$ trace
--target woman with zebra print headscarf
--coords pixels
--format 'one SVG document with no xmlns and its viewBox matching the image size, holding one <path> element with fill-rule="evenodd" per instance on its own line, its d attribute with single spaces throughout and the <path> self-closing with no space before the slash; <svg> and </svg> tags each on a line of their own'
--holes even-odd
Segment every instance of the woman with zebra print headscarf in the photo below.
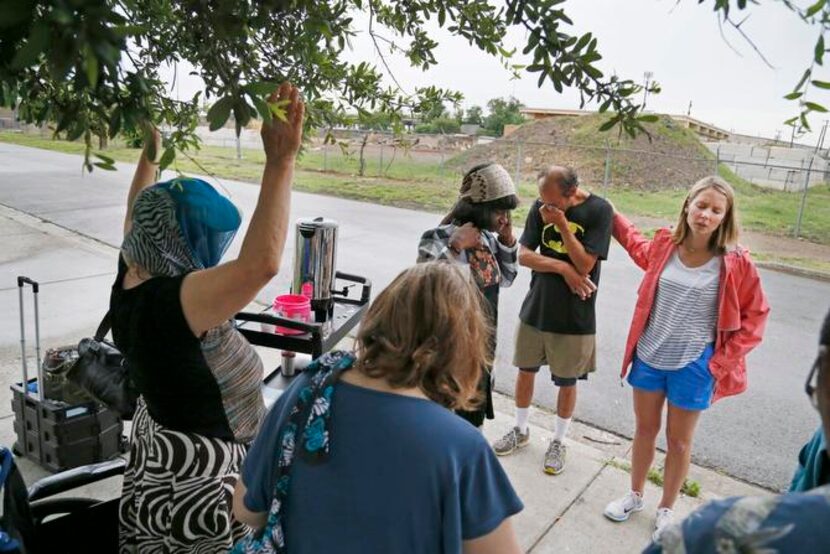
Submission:
<svg viewBox="0 0 830 554">
<path fill-rule="evenodd" d="M 154 184 L 156 169 L 147 152 L 160 150 L 160 137 L 154 132 L 155 148 L 146 147 L 138 164 L 129 194 L 118 275 L 112 289 L 110 304 L 113 339 L 129 365 L 130 375 L 140 395 L 132 427 L 129 462 L 125 474 L 119 513 L 121 552 L 226 552 L 248 529 L 232 517 L 231 498 L 243 459 L 266 411 L 260 391 L 263 368 L 257 353 L 233 326 L 232 320 L 277 273 L 286 240 L 294 162 L 301 143 L 304 105 L 296 88 L 286 83 L 271 95 L 269 102 L 286 104 L 286 119 L 264 123 L 261 131 L 266 160 L 259 197 L 238 258 L 218 265 L 241 223 L 241 215 L 234 205 L 204 181 L 185 177 Z"/>
</svg>

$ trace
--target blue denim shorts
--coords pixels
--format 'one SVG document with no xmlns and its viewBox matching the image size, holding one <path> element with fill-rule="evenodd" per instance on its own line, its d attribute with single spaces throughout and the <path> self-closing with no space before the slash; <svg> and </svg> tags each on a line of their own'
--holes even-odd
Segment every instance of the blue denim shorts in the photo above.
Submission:
<svg viewBox="0 0 830 554">
<path fill-rule="evenodd" d="M 670 403 L 682 409 L 694 411 L 707 409 L 710 405 L 714 391 L 715 381 L 708 367 L 709 362 L 714 350 L 714 345 L 710 343 L 704 350 L 700 357 L 686 366 L 676 370 L 664 370 L 653 368 L 644 362 L 635 355 L 631 371 L 628 376 L 628 381 L 631 386 L 643 390 L 653 392 L 663 392 Z"/>
</svg>

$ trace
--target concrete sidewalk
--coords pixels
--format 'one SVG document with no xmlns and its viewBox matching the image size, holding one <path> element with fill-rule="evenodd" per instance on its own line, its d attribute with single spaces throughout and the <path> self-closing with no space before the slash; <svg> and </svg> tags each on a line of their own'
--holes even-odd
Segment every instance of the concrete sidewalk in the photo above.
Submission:
<svg viewBox="0 0 830 554">
<path fill-rule="evenodd" d="M 647 482 L 645 497 L 646 508 L 623 523 L 612 522 L 601 515 L 608 502 L 625 494 L 630 488 L 628 471 L 631 441 L 596 428 L 575 422 L 571 425 L 567 440 L 567 466 L 560 475 L 552 476 L 542 472 L 543 458 L 552 434 L 554 415 L 546 409 L 532 408 L 530 422 L 531 444 L 511 455 L 500 459 L 526 508 L 515 518 L 514 524 L 524 551 L 535 554 L 568 552 L 581 553 L 618 553 L 640 552 L 650 541 L 661 488 Z M 681 519 L 708 501 L 729 496 L 772 494 L 765 490 L 726 476 L 718 472 L 693 465 L 687 478 L 700 484 L 700 496 L 696 498 L 681 496 L 675 507 L 676 517 Z M 513 398 L 498 394 L 495 398 L 496 419 L 485 423 L 485 436 L 491 442 L 506 433 L 514 423 Z M 662 467 L 663 455 L 658 451 L 654 467 Z"/>
<path fill-rule="evenodd" d="M 646 509 L 623 524 L 612 523 L 601 515 L 607 502 L 625 493 L 628 488 L 627 464 L 631 442 L 604 431 L 577 423 L 572 426 L 568 441 L 567 469 L 557 477 L 542 473 L 542 460 L 551 435 L 552 413 L 534 408 L 531 420 L 531 444 L 510 457 L 500 458 L 526 508 L 514 520 L 524 551 L 536 553 L 559 552 L 640 552 L 650 539 L 660 489 L 650 484 L 646 496 Z M 43 348 L 70 343 L 91 333 L 106 308 L 106 295 L 99 292 L 108 288 L 114 276 L 116 250 L 110 246 L 81 236 L 47 222 L 3 208 L 0 212 L 0 231 L 5 247 L 0 249 L 0 283 L 11 284 L 17 274 L 33 275 L 46 284 L 41 291 L 41 336 Z M 14 440 L 8 383 L 20 379 L 21 360 L 16 286 L 0 287 L 0 308 L 6 316 L 0 320 L 0 438 L 0 444 L 11 446 Z M 701 498 L 681 498 L 676 509 L 680 517 L 708 500 L 731 495 L 768 494 L 763 490 L 701 467 L 692 467 L 690 477 L 701 485 Z M 513 425 L 513 403 L 510 397 L 496 394 L 497 418 L 485 424 L 485 435 L 491 442 L 504 433 Z M 68 495 L 112 498 L 120 493 L 120 478 L 113 478 Z M 19 466 L 28 484 L 47 475 L 46 471 L 26 459 L 19 459 Z M 267 368 L 275 367 L 277 352 L 260 349 Z M 93 299 L 78 308 L 78 296 Z"/>
</svg>

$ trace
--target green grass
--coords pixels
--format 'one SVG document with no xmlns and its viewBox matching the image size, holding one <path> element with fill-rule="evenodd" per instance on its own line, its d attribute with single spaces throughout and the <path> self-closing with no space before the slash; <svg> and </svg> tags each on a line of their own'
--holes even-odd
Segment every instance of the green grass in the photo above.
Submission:
<svg viewBox="0 0 830 554">
<path fill-rule="evenodd" d="M 793 266 L 805 269 L 816 271 L 830 275 L 830 262 L 797 256 L 790 256 L 758 252 L 753 252 L 752 256 L 754 260 L 762 262 L 769 262 Z"/>
<path fill-rule="evenodd" d="M 358 156 L 343 156 L 336 147 L 329 146 L 328 155 L 318 151 L 307 151 L 299 162 L 294 186 L 298 190 L 390 205 L 444 213 L 452 205 L 456 196 L 460 175 L 446 164 L 420 161 L 400 151 L 393 162 L 386 171 L 392 148 L 386 150 L 383 166 L 377 156 L 368 159 L 366 177 L 358 177 Z M 801 194 L 775 191 L 759 188 L 737 177 L 722 165 L 719 173 L 736 187 L 741 224 L 744 228 L 780 236 L 792 236 L 801 199 Z M 675 221 L 685 192 L 681 190 L 645 191 L 623 187 L 611 187 L 606 190 L 594 187 L 594 192 L 607 196 L 621 212 Z M 264 154 L 258 150 L 244 150 L 244 159 L 236 160 L 234 148 L 206 146 L 191 155 L 203 168 L 219 177 L 256 183 L 260 180 Z M 830 184 L 809 189 L 801 230 L 801 237 L 822 244 L 830 244 Z M 74 154 L 83 154 L 84 145 L 32 135 L 1 131 L 0 141 Z M 536 194 L 535 183 L 525 181 L 517 185 L 522 204 L 515 216 L 516 222 L 523 222 Z M 106 151 L 107 155 L 119 161 L 134 162 L 140 153 L 115 141 Z M 172 169 L 191 174 L 204 172 L 198 165 L 180 154 Z M 664 132 L 682 132 L 670 128 Z M 775 255 L 786 256 L 790 254 L 782 252 Z"/>
<path fill-rule="evenodd" d="M 685 479 L 680 492 L 688 497 L 699 498 L 701 491 L 701 484 L 695 480 Z M 657 486 L 662 486 L 664 482 L 663 468 L 658 469 L 654 468 L 650 468 L 647 475 L 647 480 Z M 610 459 L 606 464 L 629 473 L 631 472 L 631 467 L 629 463 L 615 459 Z"/>
</svg>

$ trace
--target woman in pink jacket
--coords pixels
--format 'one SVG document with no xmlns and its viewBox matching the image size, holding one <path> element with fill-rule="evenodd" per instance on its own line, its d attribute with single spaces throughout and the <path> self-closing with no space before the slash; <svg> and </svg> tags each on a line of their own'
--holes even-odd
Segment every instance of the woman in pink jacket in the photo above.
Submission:
<svg viewBox="0 0 830 554">
<path fill-rule="evenodd" d="M 746 354 L 761 342 L 769 309 L 756 268 L 745 249 L 737 245 L 738 229 L 733 188 L 721 178 L 712 175 L 697 182 L 687 194 L 675 229 L 659 229 L 652 240 L 647 239 L 622 214 L 614 213 L 613 235 L 644 273 L 626 346 L 622 378 L 631 365 L 628 381 L 632 385 L 636 426 L 632 452 L 631 490 L 623 497 L 608 504 L 603 514 L 614 521 L 626 521 L 632 513 L 642 510 L 644 485 L 655 453 L 655 442 L 661 426 L 664 405 L 668 399 L 667 448 L 662 499 L 658 506 L 653 539 L 657 541 L 662 531 L 672 518 L 672 509 L 688 471 L 693 435 L 700 413 L 721 397 L 742 393 L 746 388 Z"/>
</svg>

